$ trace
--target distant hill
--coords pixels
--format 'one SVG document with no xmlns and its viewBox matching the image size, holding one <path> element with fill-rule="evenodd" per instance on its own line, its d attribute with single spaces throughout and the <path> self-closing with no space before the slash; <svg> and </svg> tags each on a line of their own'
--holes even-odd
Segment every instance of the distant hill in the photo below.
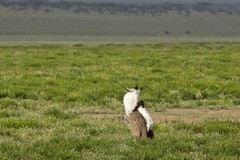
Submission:
<svg viewBox="0 0 240 160">
<path fill-rule="evenodd" d="M 194 0 L 194 3 L 191 3 L 187 0 L 178 1 L 179 3 L 163 3 L 163 0 L 158 4 L 153 4 L 155 0 L 149 0 L 147 4 L 137 3 L 132 3 L 137 1 L 135 0 L 124 1 L 130 3 L 114 3 L 121 1 L 105 0 L 96 0 L 78 1 L 70 0 L 66 1 L 54 0 L 0 0 L 0 41 L 80 41 L 115 41 L 161 41 L 165 38 L 175 40 L 179 39 L 194 40 L 202 39 L 227 40 L 240 40 L 240 24 L 239 20 L 240 14 L 240 3 L 234 3 L 234 1 L 226 1 L 229 3 L 223 3 L 212 1 L 205 2 Z M 143 0 L 138 0 L 138 2 L 143 2 Z M 97 2 L 106 2 L 104 3 L 95 3 Z M 172 2 L 172 0 L 167 1 Z"/>
<path fill-rule="evenodd" d="M 159 3 L 196 3 L 200 2 L 217 3 L 240 3 L 239 0 L 226 0 L 228 1 L 224 0 L 68 0 L 66 1 L 73 2 L 86 2 L 93 3 L 91 2 L 104 3 L 108 2 L 117 3 L 147 3 L 149 4 L 156 3 L 154 4 Z M 49 0 L 53 2 L 58 2 L 62 0 Z"/>
<path fill-rule="evenodd" d="M 161 1 L 153 0 L 146 1 L 142 0 L 109 0 L 70 0 L 66 1 L 58 0 L 10 0 L 8 1 L 4 0 L 0 0 L 0 6 L 4 6 L 17 11 L 21 11 L 26 10 L 31 8 L 35 10 L 43 10 L 47 12 L 51 11 L 51 9 L 56 9 L 56 8 L 65 10 L 77 13 L 80 12 L 90 13 L 91 12 L 97 12 L 101 14 L 105 12 L 113 14 L 120 13 L 128 13 L 138 15 L 150 14 L 154 16 L 160 15 L 169 11 L 175 10 L 179 12 L 179 14 L 189 14 L 191 10 L 199 12 L 204 12 L 206 11 L 215 14 L 219 12 L 224 12 L 230 14 L 240 14 L 240 3 L 233 3 L 237 0 L 229 0 L 223 4 L 223 0 L 212 0 L 211 2 L 207 2 L 195 1 L 194 4 L 191 0 L 191 4 L 189 0 L 180 0 L 176 2 L 177 1 L 169 0 L 168 3 L 163 3 L 168 0 L 160 0 Z M 220 3 L 211 3 L 217 1 Z M 139 3 L 133 3 L 137 1 Z M 169 3 L 174 2 L 176 3 Z"/>
<path fill-rule="evenodd" d="M 227 4 L 236 3 L 240 3 L 240 1 L 238 0 L 205 0 L 47 0 L 45 1 L 53 2 L 58 2 L 62 1 L 71 2 L 79 2 L 96 3 L 145 3 L 149 4 L 168 3 L 187 3 L 189 4 L 202 2 L 215 3 L 229 3 Z M 1 1 L 15 2 L 26 1 L 30 1 L 28 0 L 0 0 Z M 37 0 L 39 1 L 43 1 L 45 0 Z M 35 0 L 30 0 L 33 1 Z"/>
</svg>

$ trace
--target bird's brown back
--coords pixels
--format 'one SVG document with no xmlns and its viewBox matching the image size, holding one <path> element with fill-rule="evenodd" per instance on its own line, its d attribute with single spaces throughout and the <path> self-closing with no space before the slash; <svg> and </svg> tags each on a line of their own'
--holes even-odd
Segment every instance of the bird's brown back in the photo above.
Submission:
<svg viewBox="0 0 240 160">
<path fill-rule="evenodd" d="M 146 122 L 144 118 L 139 111 L 135 111 L 127 115 L 125 115 L 125 117 L 127 120 L 129 124 L 129 128 L 131 132 L 135 139 L 136 138 L 147 138 L 147 129 Z"/>
</svg>

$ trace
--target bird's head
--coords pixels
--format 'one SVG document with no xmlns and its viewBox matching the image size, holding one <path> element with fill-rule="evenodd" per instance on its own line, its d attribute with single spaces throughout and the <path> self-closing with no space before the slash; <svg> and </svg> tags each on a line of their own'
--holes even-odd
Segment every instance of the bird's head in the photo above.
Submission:
<svg viewBox="0 0 240 160">
<path fill-rule="evenodd" d="M 126 88 L 128 92 L 140 92 L 140 88 L 136 85 L 135 87 L 131 88 Z"/>
</svg>

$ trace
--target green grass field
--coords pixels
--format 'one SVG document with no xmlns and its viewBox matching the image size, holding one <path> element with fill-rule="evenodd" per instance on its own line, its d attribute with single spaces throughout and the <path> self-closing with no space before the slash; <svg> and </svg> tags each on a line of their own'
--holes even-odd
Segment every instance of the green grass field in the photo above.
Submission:
<svg viewBox="0 0 240 160">
<path fill-rule="evenodd" d="M 215 119 L 201 122 L 188 123 L 180 121 L 159 122 L 155 123 L 155 139 L 149 140 L 134 141 L 125 125 L 121 116 L 96 118 L 90 115 L 107 113 L 119 115 L 123 113 L 122 99 L 126 88 L 138 84 L 142 89 L 142 98 L 145 102 L 148 109 L 160 113 L 169 108 L 204 108 L 216 110 L 221 109 L 239 109 L 240 103 L 240 71 L 240 43 L 178 43 L 176 44 L 127 44 L 83 45 L 14 45 L 0 46 L 0 159 L 117 159 L 236 159 L 240 159 L 240 128 L 239 121 Z"/>
</svg>

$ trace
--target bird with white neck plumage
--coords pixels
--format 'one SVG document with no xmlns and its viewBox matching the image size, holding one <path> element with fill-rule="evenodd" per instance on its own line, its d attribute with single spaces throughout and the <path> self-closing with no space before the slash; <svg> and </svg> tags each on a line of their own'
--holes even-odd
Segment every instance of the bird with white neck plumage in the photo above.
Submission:
<svg viewBox="0 0 240 160">
<path fill-rule="evenodd" d="M 146 137 L 150 137 L 153 138 L 153 125 L 154 123 L 152 118 L 144 106 L 144 102 L 140 99 L 140 89 L 136 84 L 136 87 L 132 88 L 127 88 L 128 92 L 124 95 L 123 102 L 125 110 L 125 119 L 128 116 L 135 111 L 137 111 L 142 115 L 146 122 L 147 134 L 149 135 Z M 130 125 L 129 123 L 128 125 Z"/>
</svg>

